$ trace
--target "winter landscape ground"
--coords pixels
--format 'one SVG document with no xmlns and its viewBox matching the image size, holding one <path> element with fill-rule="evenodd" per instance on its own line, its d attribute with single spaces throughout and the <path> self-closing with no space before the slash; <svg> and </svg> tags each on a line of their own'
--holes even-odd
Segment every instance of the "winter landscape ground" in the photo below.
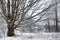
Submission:
<svg viewBox="0 0 60 40">
<path fill-rule="evenodd" d="M 4 33 L 5 36 L 2 35 L 2 37 L 0 37 L 0 40 L 60 40 L 60 33 L 49 33 L 45 32 L 35 33 L 21 33 L 18 31 L 16 31 L 15 34 L 18 34 L 16 36 L 12 37 L 7 37 Z"/>
</svg>

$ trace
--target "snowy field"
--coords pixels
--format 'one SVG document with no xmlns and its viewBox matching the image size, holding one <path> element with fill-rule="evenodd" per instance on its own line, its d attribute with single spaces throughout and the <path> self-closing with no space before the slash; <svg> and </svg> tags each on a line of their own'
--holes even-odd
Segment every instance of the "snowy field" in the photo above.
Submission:
<svg viewBox="0 0 60 40">
<path fill-rule="evenodd" d="M 43 32 L 39 33 L 20 33 L 17 35 L 13 37 L 6 37 L 0 38 L 0 40 L 60 40 L 60 33 L 46 33 Z M 18 33 L 18 32 L 17 31 L 17 33 Z"/>
</svg>

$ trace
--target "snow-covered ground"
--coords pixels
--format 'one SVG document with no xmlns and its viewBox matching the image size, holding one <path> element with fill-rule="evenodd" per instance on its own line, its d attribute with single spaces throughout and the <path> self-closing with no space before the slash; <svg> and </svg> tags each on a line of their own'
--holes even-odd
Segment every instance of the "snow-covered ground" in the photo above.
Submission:
<svg viewBox="0 0 60 40">
<path fill-rule="evenodd" d="M 38 33 L 20 33 L 17 35 L 13 37 L 6 37 L 0 38 L 0 40 L 60 40 L 60 33 L 47 33 L 42 32 Z M 18 33 L 18 32 L 17 31 L 17 33 Z"/>
<path fill-rule="evenodd" d="M 0 29 L 0 40 L 60 40 L 60 33 L 49 33 L 45 32 L 35 33 L 23 33 L 17 30 L 15 30 L 15 32 L 16 36 L 12 37 L 8 37 L 6 36 L 7 32 L 7 30 L 5 31 L 5 29 L 3 28 L 1 29 L 4 29 L 4 30 L 1 31 Z"/>
<path fill-rule="evenodd" d="M 16 36 L 12 37 L 8 37 L 6 36 L 7 32 L 7 29 L 5 32 L 4 30 L 6 30 L 3 28 L 2 28 L 3 30 L 1 31 L 0 32 L 0 40 L 60 40 L 60 33 L 49 33 L 45 32 L 35 33 L 23 33 L 17 30 L 15 30 L 15 32 Z"/>
</svg>

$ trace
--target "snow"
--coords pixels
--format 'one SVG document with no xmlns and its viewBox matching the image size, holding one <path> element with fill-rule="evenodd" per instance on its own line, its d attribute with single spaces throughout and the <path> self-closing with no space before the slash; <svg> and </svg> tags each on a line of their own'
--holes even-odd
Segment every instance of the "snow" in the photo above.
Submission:
<svg viewBox="0 0 60 40">
<path fill-rule="evenodd" d="M 22 33 L 15 35 L 17 36 L 11 37 L 6 37 L 8 36 L 0 38 L 0 40 L 60 40 L 60 33 L 49 33 L 41 32 L 39 33 Z"/>
</svg>

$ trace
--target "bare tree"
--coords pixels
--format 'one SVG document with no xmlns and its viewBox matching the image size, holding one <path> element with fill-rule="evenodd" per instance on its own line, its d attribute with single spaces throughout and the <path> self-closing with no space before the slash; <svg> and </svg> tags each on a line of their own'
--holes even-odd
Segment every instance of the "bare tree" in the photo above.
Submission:
<svg viewBox="0 0 60 40">
<path fill-rule="evenodd" d="M 27 19 L 26 16 L 26 14 L 34 5 L 40 1 L 42 0 L 34 0 L 36 1 L 32 0 L 28 0 L 30 1 L 27 3 L 30 3 L 26 5 L 27 1 L 26 3 L 27 0 L 6 0 L 8 1 L 4 0 L 0 0 L 0 5 L 1 5 L 0 9 L 1 7 L 1 12 L 0 12 L 2 17 L 4 18 L 7 24 L 8 32 L 7 31 L 7 36 L 14 36 L 15 34 L 14 33 L 14 29 L 16 29 L 23 21 L 33 18 L 38 15 L 42 13 L 54 5 L 56 4 L 49 5 L 47 8 L 44 9 L 40 12 L 35 15 L 31 16 L 30 15 Z M 34 22 L 35 23 L 41 19 L 41 16 L 39 19 Z M 44 16 L 46 14 L 41 15 Z M 32 14 L 33 14 L 33 13 L 32 12 Z"/>
</svg>

